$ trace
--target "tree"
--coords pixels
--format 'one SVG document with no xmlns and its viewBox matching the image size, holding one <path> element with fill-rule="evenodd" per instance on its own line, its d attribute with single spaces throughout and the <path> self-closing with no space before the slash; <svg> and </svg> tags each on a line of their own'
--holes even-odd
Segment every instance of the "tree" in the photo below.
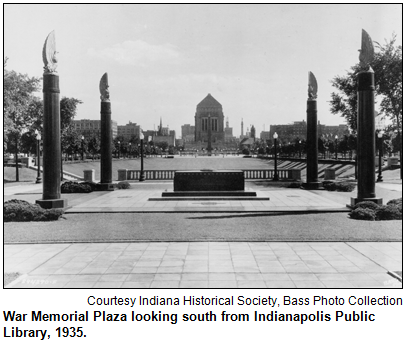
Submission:
<svg viewBox="0 0 407 342">
<path fill-rule="evenodd" d="M 14 71 L 10 71 L 6 69 L 7 57 L 4 61 L 3 93 L 4 127 L 4 149 L 15 154 L 16 168 L 16 181 L 19 181 L 18 160 L 18 151 L 19 153 L 21 135 L 31 127 L 33 126 L 33 120 L 30 116 L 29 108 L 31 103 L 36 97 L 32 94 L 39 90 L 40 78 L 30 77 L 25 74 L 21 74 Z"/>
<path fill-rule="evenodd" d="M 82 101 L 74 98 L 70 98 L 64 97 L 60 100 L 60 106 L 61 130 L 62 132 L 66 130 L 71 125 L 72 121 L 76 115 L 77 111 L 77 108 L 78 104 L 84 103 Z"/>
<path fill-rule="evenodd" d="M 396 46 L 396 35 L 393 35 L 389 42 L 387 40 L 383 46 L 376 42 L 376 51 L 374 59 L 371 66 L 375 73 L 375 91 L 376 99 L 380 99 L 379 108 L 379 113 L 383 114 L 390 118 L 401 133 L 402 115 L 402 50 L 401 46 Z M 357 128 L 357 75 L 361 70 L 360 64 L 353 65 L 345 76 L 336 76 L 332 81 L 332 85 L 339 91 L 331 93 L 331 112 L 334 114 L 339 114 L 346 119 L 351 130 L 355 132 Z"/>
<path fill-rule="evenodd" d="M 88 139 L 87 149 L 92 155 L 92 159 L 94 159 L 95 154 L 101 153 L 100 152 L 100 139 L 99 135 L 95 135 L 97 134 L 94 135 Z"/>
<path fill-rule="evenodd" d="M 375 56 L 371 66 L 375 73 L 375 90 L 376 100 L 379 100 L 378 112 L 388 117 L 392 121 L 391 130 L 397 130 L 398 151 L 400 152 L 401 176 L 403 171 L 402 164 L 402 116 L 403 112 L 402 108 L 402 67 L 402 47 L 396 44 L 396 36 L 394 33 L 389 41 L 385 41 L 384 45 L 375 42 L 376 48 Z M 343 77 L 337 76 L 332 81 L 333 86 L 339 90 L 339 93 L 332 92 L 331 97 L 331 112 L 334 114 L 339 114 L 346 118 L 352 132 L 356 132 L 357 116 L 357 74 L 361 69 L 358 63 Z"/>
</svg>

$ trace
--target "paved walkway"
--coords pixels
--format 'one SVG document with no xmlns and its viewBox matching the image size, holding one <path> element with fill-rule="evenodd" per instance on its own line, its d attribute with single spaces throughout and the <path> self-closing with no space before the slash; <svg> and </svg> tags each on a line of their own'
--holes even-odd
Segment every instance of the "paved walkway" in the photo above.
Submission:
<svg viewBox="0 0 407 342">
<path fill-rule="evenodd" d="M 401 288 L 401 282 L 389 275 L 387 271 L 401 270 L 402 243 L 326 243 L 322 242 L 300 243 L 269 242 L 265 243 L 192 242 L 180 243 L 113 243 L 5 245 L 5 272 L 21 272 L 22 276 L 7 286 L 15 288 L 185 288 L 337 288 Z"/>
<path fill-rule="evenodd" d="M 6 287 L 93 288 L 155 288 L 159 287 L 194 288 L 314 288 L 321 287 L 334 288 L 401 287 L 401 282 L 389 275 L 388 271 L 402 271 L 402 242 L 179 242 L 143 242 L 136 243 L 26 244 L 4 245 L 4 272 L 18 272 L 23 275 Z M 269 197 L 269 201 L 228 201 L 223 199 L 218 201 L 149 201 L 150 198 L 160 197 L 162 191 L 172 191 L 172 182 L 162 183 L 134 183 L 132 189 L 109 192 L 95 192 L 91 194 L 63 194 L 71 207 L 66 213 L 107 212 L 190 212 L 313 211 L 346 211 L 345 206 L 356 193 L 343 193 L 267 187 L 267 182 L 246 182 L 246 190 L 258 191 L 258 196 Z M 9 185 L 4 188 L 4 201 L 13 198 L 28 200 L 33 203 L 41 197 L 42 184 L 26 184 L 14 186 Z M 388 200 L 401 197 L 402 183 L 377 183 L 376 193 L 386 204 Z"/>
<path fill-rule="evenodd" d="M 91 194 L 62 194 L 62 198 L 67 198 L 69 207 L 66 213 L 129 212 L 270 212 L 274 211 L 283 212 L 339 212 L 350 211 L 345 205 L 350 204 L 350 197 L 356 197 L 356 189 L 351 193 L 343 193 L 323 191 L 307 191 L 299 189 L 270 187 L 270 182 L 260 181 L 246 181 L 246 191 L 257 191 L 257 197 L 268 198 L 264 200 L 229 200 L 225 198 L 214 200 L 208 200 L 196 199 L 185 201 L 175 199 L 162 201 L 162 192 L 173 190 L 172 182 L 156 182 L 148 181 L 143 183 L 135 182 L 130 189 L 110 192 L 95 192 Z M 4 199 L 7 200 L 12 198 L 23 199 L 33 203 L 41 198 L 42 184 L 28 184 L 24 185 L 11 186 L 4 188 Z M 393 198 L 401 197 L 402 184 L 378 183 L 376 187 L 377 197 L 383 197 L 384 203 Z"/>
</svg>

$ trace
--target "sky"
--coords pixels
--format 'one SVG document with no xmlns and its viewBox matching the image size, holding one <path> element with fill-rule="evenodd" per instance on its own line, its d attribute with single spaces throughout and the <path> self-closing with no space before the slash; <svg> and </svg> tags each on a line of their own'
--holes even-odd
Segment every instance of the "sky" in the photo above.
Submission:
<svg viewBox="0 0 407 342">
<path fill-rule="evenodd" d="M 78 98 L 84 103 L 79 105 L 76 119 L 100 119 L 100 103 L 99 82 L 104 73 L 108 72 L 112 117 L 120 126 L 130 122 L 139 124 L 145 130 L 157 128 L 160 120 L 180 137 L 182 124 L 193 124 L 197 105 L 209 93 L 222 104 L 224 116 L 228 119 L 234 135 L 239 137 L 242 118 L 245 131 L 253 124 L 258 132 L 268 130 L 270 125 L 306 120 L 308 72 L 312 71 L 318 82 L 318 119 L 322 124 L 331 125 L 346 124 L 342 116 L 330 114 L 330 94 L 335 90 L 330 83 L 335 76 L 344 76 L 358 61 L 362 29 L 366 30 L 373 40 L 382 44 L 396 33 L 398 44 L 402 45 L 402 5 L 354 4 L 277 5 L 273 4 L 237 5 L 141 5 L 23 4 L 5 4 L 4 9 L 4 56 L 8 57 L 7 68 L 34 77 L 43 77 L 42 47 L 50 31 L 55 31 L 61 96 Z"/>
</svg>

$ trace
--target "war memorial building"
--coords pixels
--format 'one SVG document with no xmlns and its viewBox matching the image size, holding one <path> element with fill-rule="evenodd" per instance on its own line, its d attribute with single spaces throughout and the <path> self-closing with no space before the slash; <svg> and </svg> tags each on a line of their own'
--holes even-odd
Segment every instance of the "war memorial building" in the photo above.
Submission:
<svg viewBox="0 0 407 342">
<path fill-rule="evenodd" d="M 232 128 L 228 127 L 228 122 L 225 127 L 225 120 L 222 105 L 209 93 L 197 106 L 194 119 L 195 119 L 195 126 L 185 125 L 182 128 L 185 150 L 206 150 L 209 146 L 213 149 L 221 150 L 226 149 L 236 148 L 237 145 L 233 136 Z M 191 134 L 193 129 L 194 133 L 193 140 Z"/>
</svg>

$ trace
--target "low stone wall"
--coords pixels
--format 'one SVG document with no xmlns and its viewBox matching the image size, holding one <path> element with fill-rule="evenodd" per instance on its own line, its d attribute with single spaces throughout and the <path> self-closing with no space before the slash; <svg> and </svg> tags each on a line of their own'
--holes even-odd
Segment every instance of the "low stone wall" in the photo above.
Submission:
<svg viewBox="0 0 407 342">
<path fill-rule="evenodd" d="M 176 170 L 145 170 L 144 172 L 145 180 L 173 180 Z M 274 175 L 274 169 L 265 169 L 261 170 L 257 169 L 258 170 L 235 170 L 238 171 L 243 171 L 244 179 L 273 179 Z M 294 181 L 301 180 L 301 169 L 279 169 L 277 170 L 280 180 Z M 139 180 L 140 176 L 140 170 L 118 169 L 118 181 L 133 180 Z"/>
</svg>

